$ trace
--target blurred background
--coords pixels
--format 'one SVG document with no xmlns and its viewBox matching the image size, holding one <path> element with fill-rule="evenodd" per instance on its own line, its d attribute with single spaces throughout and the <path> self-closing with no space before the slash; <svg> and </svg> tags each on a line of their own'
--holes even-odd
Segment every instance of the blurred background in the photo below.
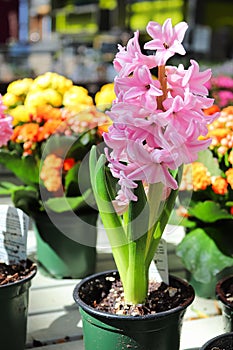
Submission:
<svg viewBox="0 0 233 350">
<path fill-rule="evenodd" d="M 233 4 L 232 0 L 149 0 L 145 1 L 137 0 L 0 0 L 1 29 L 0 34 L 0 93 L 5 93 L 8 83 L 18 78 L 34 77 L 47 71 L 51 71 L 62 74 L 71 79 L 77 84 L 85 85 L 90 92 L 94 93 L 98 90 L 100 85 L 112 81 L 115 75 L 111 64 L 119 42 L 123 45 L 137 28 L 141 31 L 141 41 L 148 40 L 145 31 L 146 24 L 150 20 L 156 21 L 162 24 L 166 18 L 171 17 L 174 26 L 177 22 L 184 20 L 190 25 L 184 41 L 184 45 L 188 54 L 184 59 L 195 58 L 204 66 L 209 66 L 219 74 L 233 75 Z M 181 56 L 172 58 L 186 65 Z"/>
</svg>

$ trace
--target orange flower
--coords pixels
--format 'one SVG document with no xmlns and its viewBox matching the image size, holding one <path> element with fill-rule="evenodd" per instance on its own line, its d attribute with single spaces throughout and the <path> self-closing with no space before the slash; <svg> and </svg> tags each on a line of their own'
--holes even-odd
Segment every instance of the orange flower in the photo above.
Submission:
<svg viewBox="0 0 233 350">
<path fill-rule="evenodd" d="M 194 191 L 203 190 L 205 190 L 211 183 L 211 178 L 207 168 L 201 163 L 199 162 L 194 162 L 193 164 L 192 162 L 192 167 L 193 183 L 193 187 Z"/>
<path fill-rule="evenodd" d="M 75 164 L 75 159 L 73 158 L 68 158 L 64 160 L 63 168 L 65 172 L 66 171 L 67 171 L 71 169 Z"/>
<path fill-rule="evenodd" d="M 222 111 L 230 115 L 233 115 L 233 105 L 229 105 L 231 106 L 228 106 L 222 109 Z"/>
<path fill-rule="evenodd" d="M 51 168 L 62 169 L 63 165 L 63 159 L 59 157 L 54 154 L 52 154 L 48 155 L 45 159 L 43 164 L 43 168 Z"/>
<path fill-rule="evenodd" d="M 220 108 L 216 105 L 214 105 L 210 107 L 203 110 L 205 115 L 211 115 L 217 112 L 220 112 Z"/>
<path fill-rule="evenodd" d="M 221 110 L 221 112 L 219 118 L 215 120 L 212 124 L 210 124 L 208 128 L 209 130 L 207 137 L 208 137 L 212 138 L 212 143 L 210 148 L 217 147 L 217 151 L 220 155 L 224 155 L 227 151 L 232 149 L 233 143 L 233 106 L 229 106 Z"/>
<path fill-rule="evenodd" d="M 210 131 L 210 135 L 213 136 L 214 136 L 219 140 L 220 140 L 228 135 L 228 129 L 226 128 L 215 128 L 214 130 Z"/>
<path fill-rule="evenodd" d="M 56 132 L 58 132 L 58 128 L 61 126 L 62 122 L 61 120 L 47 120 L 44 125 L 39 128 L 38 140 L 39 142 L 44 140 L 48 138 L 48 137 Z"/>
<path fill-rule="evenodd" d="M 228 169 L 225 173 L 227 177 L 227 181 L 233 190 L 233 168 L 229 168 L 231 169 Z"/>
<path fill-rule="evenodd" d="M 231 150 L 229 154 L 228 159 L 229 163 L 233 165 L 233 150 Z"/>
<path fill-rule="evenodd" d="M 32 141 L 36 142 L 39 129 L 39 125 L 35 123 L 26 123 L 28 124 L 21 125 L 16 127 L 12 136 L 11 140 L 17 142 L 21 142 Z"/>
<path fill-rule="evenodd" d="M 59 157 L 58 157 L 54 154 L 49 154 L 45 159 L 42 166 L 40 174 L 40 178 L 42 179 L 47 190 L 51 192 L 57 192 L 62 190 L 62 172 L 61 170 L 63 166 L 63 159 Z"/>
<path fill-rule="evenodd" d="M 56 108 L 51 106 L 52 105 L 41 105 L 36 108 L 36 116 L 35 116 L 38 121 L 46 121 L 50 119 L 58 119 L 62 120 L 62 113 L 60 108 Z"/>
<path fill-rule="evenodd" d="M 214 179 L 212 183 L 212 187 L 213 191 L 217 194 L 223 195 L 227 193 L 228 192 L 227 187 L 228 187 L 228 183 L 226 179 L 220 176 L 219 176 L 215 178 Z"/>
<path fill-rule="evenodd" d="M 44 185 L 47 189 L 48 191 L 53 192 L 58 192 L 62 187 L 62 183 L 59 171 L 57 171 L 53 169 L 51 169 L 51 170 L 47 172 L 47 178 L 44 179 Z"/>
<path fill-rule="evenodd" d="M 18 126 L 17 126 L 13 129 L 13 133 L 11 137 L 11 141 L 17 142 L 21 142 L 22 141 L 18 141 L 18 137 L 21 131 L 22 127 L 22 125 Z"/>
<path fill-rule="evenodd" d="M 230 210 L 231 215 L 233 215 L 233 207 L 231 207 Z"/>
</svg>

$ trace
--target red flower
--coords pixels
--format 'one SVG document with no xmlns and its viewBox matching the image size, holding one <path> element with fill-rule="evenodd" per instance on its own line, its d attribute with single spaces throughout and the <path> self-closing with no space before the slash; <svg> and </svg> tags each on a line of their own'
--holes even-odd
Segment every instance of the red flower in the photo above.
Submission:
<svg viewBox="0 0 233 350">
<path fill-rule="evenodd" d="M 68 158 L 64 160 L 63 166 L 63 170 L 65 171 L 69 171 L 75 164 L 76 163 L 74 158 Z"/>
</svg>

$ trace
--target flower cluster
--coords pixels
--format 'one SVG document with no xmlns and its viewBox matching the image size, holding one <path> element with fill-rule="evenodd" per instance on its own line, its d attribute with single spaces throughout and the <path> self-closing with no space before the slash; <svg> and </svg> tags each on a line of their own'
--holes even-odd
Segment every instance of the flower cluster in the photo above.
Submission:
<svg viewBox="0 0 233 350">
<path fill-rule="evenodd" d="M 207 137 L 211 137 L 212 141 L 208 149 L 200 153 L 197 161 L 189 165 L 184 166 L 183 176 L 180 189 L 177 212 L 178 216 L 183 217 L 181 224 L 186 227 L 186 234 L 184 238 L 177 248 L 177 253 L 182 259 L 185 266 L 193 275 L 193 279 L 198 282 L 207 283 L 219 273 L 220 271 L 233 264 L 233 252 L 232 250 L 233 242 L 231 233 L 233 228 L 233 148 L 233 106 L 224 107 L 220 112 L 220 116 L 208 126 L 208 132 Z M 205 111 L 208 114 L 216 111 L 219 107 L 215 106 Z"/>
<path fill-rule="evenodd" d="M 114 89 L 114 83 L 108 83 L 104 85 L 103 85 L 100 89 L 95 95 L 95 104 L 98 109 L 98 110 L 105 111 L 111 108 L 112 104 L 113 101 L 116 97 Z"/>
<path fill-rule="evenodd" d="M 233 214 L 233 198 L 232 194 L 233 188 L 233 152 L 232 148 L 233 144 L 233 106 L 228 106 L 221 110 L 219 118 L 214 121 L 208 127 L 208 132 L 207 136 L 211 137 L 212 141 L 209 147 L 209 151 L 200 155 L 200 161 L 193 162 L 193 163 L 184 167 L 182 182 L 180 188 L 181 191 L 194 191 L 193 196 L 193 200 L 195 203 L 195 193 L 198 192 L 198 200 L 206 200 L 212 200 L 220 204 L 221 208 L 225 209 Z"/>
<path fill-rule="evenodd" d="M 119 50 L 114 61 L 114 65 L 118 73 L 115 83 L 116 98 L 111 109 L 108 114 L 114 122 L 108 133 L 103 135 L 105 142 L 112 150 L 108 157 L 112 174 L 119 179 L 120 189 L 116 198 L 119 205 L 126 205 L 132 200 L 138 200 L 133 191 L 137 186 L 136 181 L 144 181 L 150 184 L 162 182 L 168 188 L 177 189 L 178 185 L 171 172 L 178 168 L 183 164 L 193 162 L 197 157 L 198 152 L 208 146 L 211 141 L 200 137 L 208 134 L 207 123 L 211 122 L 217 115 L 206 116 L 202 109 L 209 108 L 213 103 L 213 99 L 207 97 L 208 91 L 204 84 L 211 78 L 211 69 L 200 73 L 198 63 L 191 59 L 191 66 L 186 70 L 182 64 L 177 67 L 171 66 L 165 66 L 166 61 L 176 53 L 183 55 L 185 51 L 181 43 L 188 25 L 182 22 L 172 28 L 171 19 L 167 19 L 163 26 L 151 21 L 147 27 L 147 32 L 153 38 L 143 46 L 151 53 L 147 56 L 142 53 L 139 44 L 139 32 L 134 33 L 134 38 L 130 39 L 126 48 L 119 46 Z M 158 68 L 158 79 L 154 79 L 151 70 Z"/>
<path fill-rule="evenodd" d="M 74 197 L 81 196 L 78 186 L 78 177 L 70 174 L 77 174 L 81 161 L 89 151 L 92 145 L 102 142 L 102 134 L 110 120 L 104 113 L 97 110 L 92 97 L 88 95 L 88 90 L 81 86 L 76 86 L 68 79 L 56 73 L 48 72 L 34 79 L 26 78 L 15 81 L 9 84 L 6 94 L 2 96 L 2 107 L 4 104 L 4 121 L 10 120 L 13 125 L 5 137 L 10 141 L 0 148 L 0 162 L 15 174 L 24 187 L 17 187 L 4 183 L 1 188 L 1 193 L 11 192 L 14 204 L 19 207 L 20 203 L 24 202 L 21 208 L 28 213 L 39 210 L 44 210 L 46 203 L 42 203 L 40 192 L 46 193 L 46 199 L 57 197 Z M 19 195 L 25 199 L 20 200 Z M 33 198 L 35 205 L 31 204 Z M 77 186 L 75 189 L 74 182 Z"/>
<path fill-rule="evenodd" d="M 208 88 L 212 97 L 214 98 L 217 105 L 221 107 L 222 108 L 233 104 L 233 78 L 229 76 L 225 75 L 220 75 L 216 76 L 213 76 L 210 80 L 206 85 Z"/>
</svg>

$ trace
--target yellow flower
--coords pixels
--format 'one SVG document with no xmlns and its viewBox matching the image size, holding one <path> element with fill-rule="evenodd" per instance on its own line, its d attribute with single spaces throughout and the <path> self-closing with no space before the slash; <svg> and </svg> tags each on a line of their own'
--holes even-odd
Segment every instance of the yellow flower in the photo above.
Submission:
<svg viewBox="0 0 233 350">
<path fill-rule="evenodd" d="M 45 89 L 50 87 L 51 85 L 51 81 L 54 73 L 48 72 L 47 73 L 40 75 L 35 78 L 32 86 L 32 90 L 41 89 Z"/>
<path fill-rule="evenodd" d="M 14 81 L 8 85 L 7 92 L 12 93 L 17 96 L 19 96 L 26 95 L 28 92 L 33 82 L 33 79 L 29 78 L 23 78 L 25 79 L 21 79 Z"/>
<path fill-rule="evenodd" d="M 29 92 L 26 97 L 24 102 L 25 106 L 30 107 L 36 107 L 42 105 L 47 104 L 47 99 L 45 93 L 44 95 L 44 90 L 36 90 L 32 92 Z"/>
<path fill-rule="evenodd" d="M 7 92 L 4 96 L 3 94 L 2 100 L 4 105 L 9 108 L 15 107 L 18 104 L 22 104 L 23 102 L 22 98 L 21 98 L 18 96 L 10 92 Z"/>
<path fill-rule="evenodd" d="M 30 115 L 34 113 L 36 111 L 32 108 L 29 108 L 23 105 L 20 105 L 10 111 L 10 113 L 13 118 L 13 125 L 16 125 L 21 122 L 26 122 L 30 120 Z"/>
<path fill-rule="evenodd" d="M 99 91 L 95 94 L 95 103 L 98 109 L 102 111 L 103 111 L 110 108 L 112 104 L 113 101 L 116 97 L 114 89 L 114 83 L 110 83 L 103 85 Z"/>
<path fill-rule="evenodd" d="M 45 89 L 43 93 L 44 93 L 44 96 L 48 104 L 49 104 L 55 107 L 59 107 L 62 106 L 62 99 L 63 101 L 61 94 L 55 90 L 51 88 L 47 88 L 49 89 Z"/>
<path fill-rule="evenodd" d="M 51 88 L 58 91 L 60 94 L 65 95 L 63 94 L 73 86 L 73 82 L 65 77 L 54 73 L 55 74 L 52 81 Z"/>
<path fill-rule="evenodd" d="M 73 110 L 74 111 L 78 112 L 88 107 L 89 106 L 93 106 L 93 101 L 92 97 L 88 95 L 88 90 L 81 86 L 73 86 L 64 94 L 63 99 L 63 105 Z"/>
<path fill-rule="evenodd" d="M 33 90 L 42 89 L 42 90 L 50 88 L 55 90 L 61 94 L 63 95 L 73 84 L 71 80 L 65 77 L 54 72 L 47 72 L 43 74 L 34 79 L 34 81 L 31 89 Z"/>
</svg>

